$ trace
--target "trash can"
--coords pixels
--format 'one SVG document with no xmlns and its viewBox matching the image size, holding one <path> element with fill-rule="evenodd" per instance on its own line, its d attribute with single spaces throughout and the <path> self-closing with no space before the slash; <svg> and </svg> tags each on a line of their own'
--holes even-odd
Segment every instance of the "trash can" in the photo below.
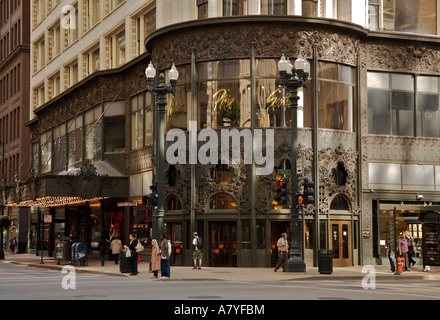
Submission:
<svg viewBox="0 0 440 320">
<path fill-rule="evenodd" d="M 332 274 L 333 270 L 333 251 L 331 250 L 319 250 L 318 261 L 318 270 L 320 274 Z"/>
<path fill-rule="evenodd" d="M 68 237 L 61 237 L 60 239 L 56 240 L 56 256 L 55 256 L 58 261 L 58 264 L 60 264 L 60 260 L 64 260 L 69 261 L 71 260 L 71 249 L 70 238 Z"/>
<path fill-rule="evenodd" d="M 131 266 L 129 258 L 126 258 L 126 254 L 124 250 L 121 250 L 120 253 L 119 258 L 120 272 L 123 273 L 131 273 Z"/>
</svg>

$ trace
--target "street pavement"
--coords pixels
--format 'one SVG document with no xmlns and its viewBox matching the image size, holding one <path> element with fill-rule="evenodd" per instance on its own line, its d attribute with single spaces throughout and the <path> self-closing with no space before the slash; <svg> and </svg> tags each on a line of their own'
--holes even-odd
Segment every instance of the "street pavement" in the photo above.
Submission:
<svg viewBox="0 0 440 320">
<path fill-rule="evenodd" d="M 111 276 L 128 277 L 133 279 L 157 281 L 248 281 L 246 282 L 273 281 L 312 280 L 361 280 L 367 276 L 372 276 L 372 270 L 377 280 L 405 279 L 410 280 L 440 280 L 440 267 L 431 267 L 430 272 L 424 272 L 422 266 L 415 265 L 410 272 L 404 272 L 400 275 L 395 275 L 389 272 L 389 266 L 357 266 L 338 268 L 334 267 L 332 274 L 320 274 L 317 267 L 308 267 L 305 273 L 291 273 L 279 271 L 274 273 L 273 268 L 243 268 L 221 267 L 204 267 L 200 270 L 195 270 L 191 267 L 187 266 L 171 266 L 171 277 L 164 279 L 152 279 L 152 274 L 149 270 L 149 262 L 143 262 L 138 266 L 139 274 L 133 277 L 126 273 L 121 273 L 119 264 L 117 265 L 112 261 L 106 261 L 104 266 L 97 260 L 89 260 L 86 266 L 75 266 L 76 272 L 81 273 L 97 274 Z M 61 271 L 64 266 L 69 265 L 69 261 L 63 261 L 58 265 L 58 261 L 53 258 L 47 257 L 43 257 L 43 263 L 41 263 L 41 257 L 31 254 L 15 254 L 5 253 L 5 260 L 0 260 L 0 263 L 5 263 L 49 269 Z"/>
</svg>

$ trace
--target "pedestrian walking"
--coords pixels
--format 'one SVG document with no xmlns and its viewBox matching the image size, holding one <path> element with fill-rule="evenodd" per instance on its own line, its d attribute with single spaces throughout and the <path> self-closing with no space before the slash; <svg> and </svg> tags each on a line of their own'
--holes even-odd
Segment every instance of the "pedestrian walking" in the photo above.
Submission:
<svg viewBox="0 0 440 320">
<path fill-rule="evenodd" d="M 405 271 L 410 271 L 410 266 L 411 268 L 408 258 L 408 251 L 409 253 L 408 247 L 408 243 L 406 237 L 405 232 L 403 232 L 402 231 L 401 236 L 398 241 L 398 245 L 399 255 L 404 258 L 405 262 Z"/>
<path fill-rule="evenodd" d="M 10 249 L 11 253 L 15 253 L 15 248 L 17 244 L 16 237 L 15 237 L 11 239 L 10 242 Z"/>
<path fill-rule="evenodd" d="M 414 240 L 412 236 L 408 230 L 406 232 L 406 237 L 408 245 L 408 254 L 409 262 L 408 262 L 410 266 L 414 266 L 416 263 L 416 261 L 412 258 L 415 257 Z"/>
<path fill-rule="evenodd" d="M 151 265 L 151 269 L 153 273 L 153 277 L 151 278 L 156 279 L 158 276 L 158 271 L 160 270 L 161 262 L 160 253 L 160 249 L 156 239 L 153 239 L 152 242 L 152 246 Z"/>
<path fill-rule="evenodd" d="M 160 248 L 161 252 L 161 278 L 170 278 L 170 253 L 169 246 L 166 234 L 162 234 L 161 237 L 161 244 Z"/>
<path fill-rule="evenodd" d="M 105 260 L 105 256 L 107 249 L 108 243 L 107 239 L 103 236 L 101 236 L 101 241 L 100 239 L 98 248 L 101 260 L 101 266 L 104 266 Z"/>
<path fill-rule="evenodd" d="M 274 272 L 278 272 L 277 271 L 281 266 L 283 270 L 284 273 L 285 271 L 287 260 L 288 244 L 287 237 L 287 233 L 282 233 L 281 237 L 278 241 L 277 243 L 278 253 L 278 261 L 275 267 Z"/>
<path fill-rule="evenodd" d="M 194 265 L 193 269 L 196 269 L 201 270 L 202 263 L 202 259 L 203 251 L 202 253 L 203 247 L 203 243 L 201 238 L 199 237 L 197 232 L 194 232 L 193 237 L 193 253 Z M 197 263 L 198 261 L 198 265 L 197 267 Z"/>
<path fill-rule="evenodd" d="M 130 251 L 131 256 L 130 257 L 131 271 L 130 275 L 132 276 L 136 276 L 138 274 L 137 263 L 138 258 L 138 254 L 136 251 L 136 247 L 138 243 L 138 241 L 135 234 L 130 234 L 129 236 L 129 240 L 130 240 L 128 248 Z"/>
<path fill-rule="evenodd" d="M 115 235 L 117 236 L 114 236 L 110 244 L 110 248 L 115 264 L 118 264 L 120 252 L 122 249 L 123 248 L 121 240 L 120 241 L 119 236 Z"/>
</svg>

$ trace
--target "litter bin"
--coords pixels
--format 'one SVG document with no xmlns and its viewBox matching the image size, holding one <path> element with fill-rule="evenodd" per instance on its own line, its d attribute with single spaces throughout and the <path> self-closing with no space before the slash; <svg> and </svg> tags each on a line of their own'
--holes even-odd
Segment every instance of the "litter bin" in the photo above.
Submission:
<svg viewBox="0 0 440 320">
<path fill-rule="evenodd" d="M 121 250 L 120 253 L 119 258 L 120 272 L 123 273 L 131 273 L 131 266 L 129 258 L 126 257 L 126 254 L 124 250 Z"/>
<path fill-rule="evenodd" d="M 332 274 L 333 268 L 333 251 L 331 250 L 319 250 L 318 261 L 318 270 L 320 274 Z"/>
<path fill-rule="evenodd" d="M 64 260 L 69 261 L 71 258 L 71 251 L 70 238 L 68 237 L 61 237 L 60 239 L 56 240 L 56 258 L 59 262 L 56 264 L 60 264 L 60 260 Z"/>
</svg>

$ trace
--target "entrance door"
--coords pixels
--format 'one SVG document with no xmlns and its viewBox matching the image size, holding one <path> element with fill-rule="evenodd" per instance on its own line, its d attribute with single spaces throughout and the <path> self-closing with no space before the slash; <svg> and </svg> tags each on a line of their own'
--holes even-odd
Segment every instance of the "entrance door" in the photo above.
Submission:
<svg viewBox="0 0 440 320">
<path fill-rule="evenodd" d="M 333 265 L 336 267 L 344 267 L 351 266 L 351 229 L 349 221 L 331 221 L 331 250 L 333 250 Z"/>
<path fill-rule="evenodd" d="M 237 226 L 236 222 L 210 222 L 210 266 L 217 267 L 222 266 L 226 266 L 237 267 Z"/>
</svg>

